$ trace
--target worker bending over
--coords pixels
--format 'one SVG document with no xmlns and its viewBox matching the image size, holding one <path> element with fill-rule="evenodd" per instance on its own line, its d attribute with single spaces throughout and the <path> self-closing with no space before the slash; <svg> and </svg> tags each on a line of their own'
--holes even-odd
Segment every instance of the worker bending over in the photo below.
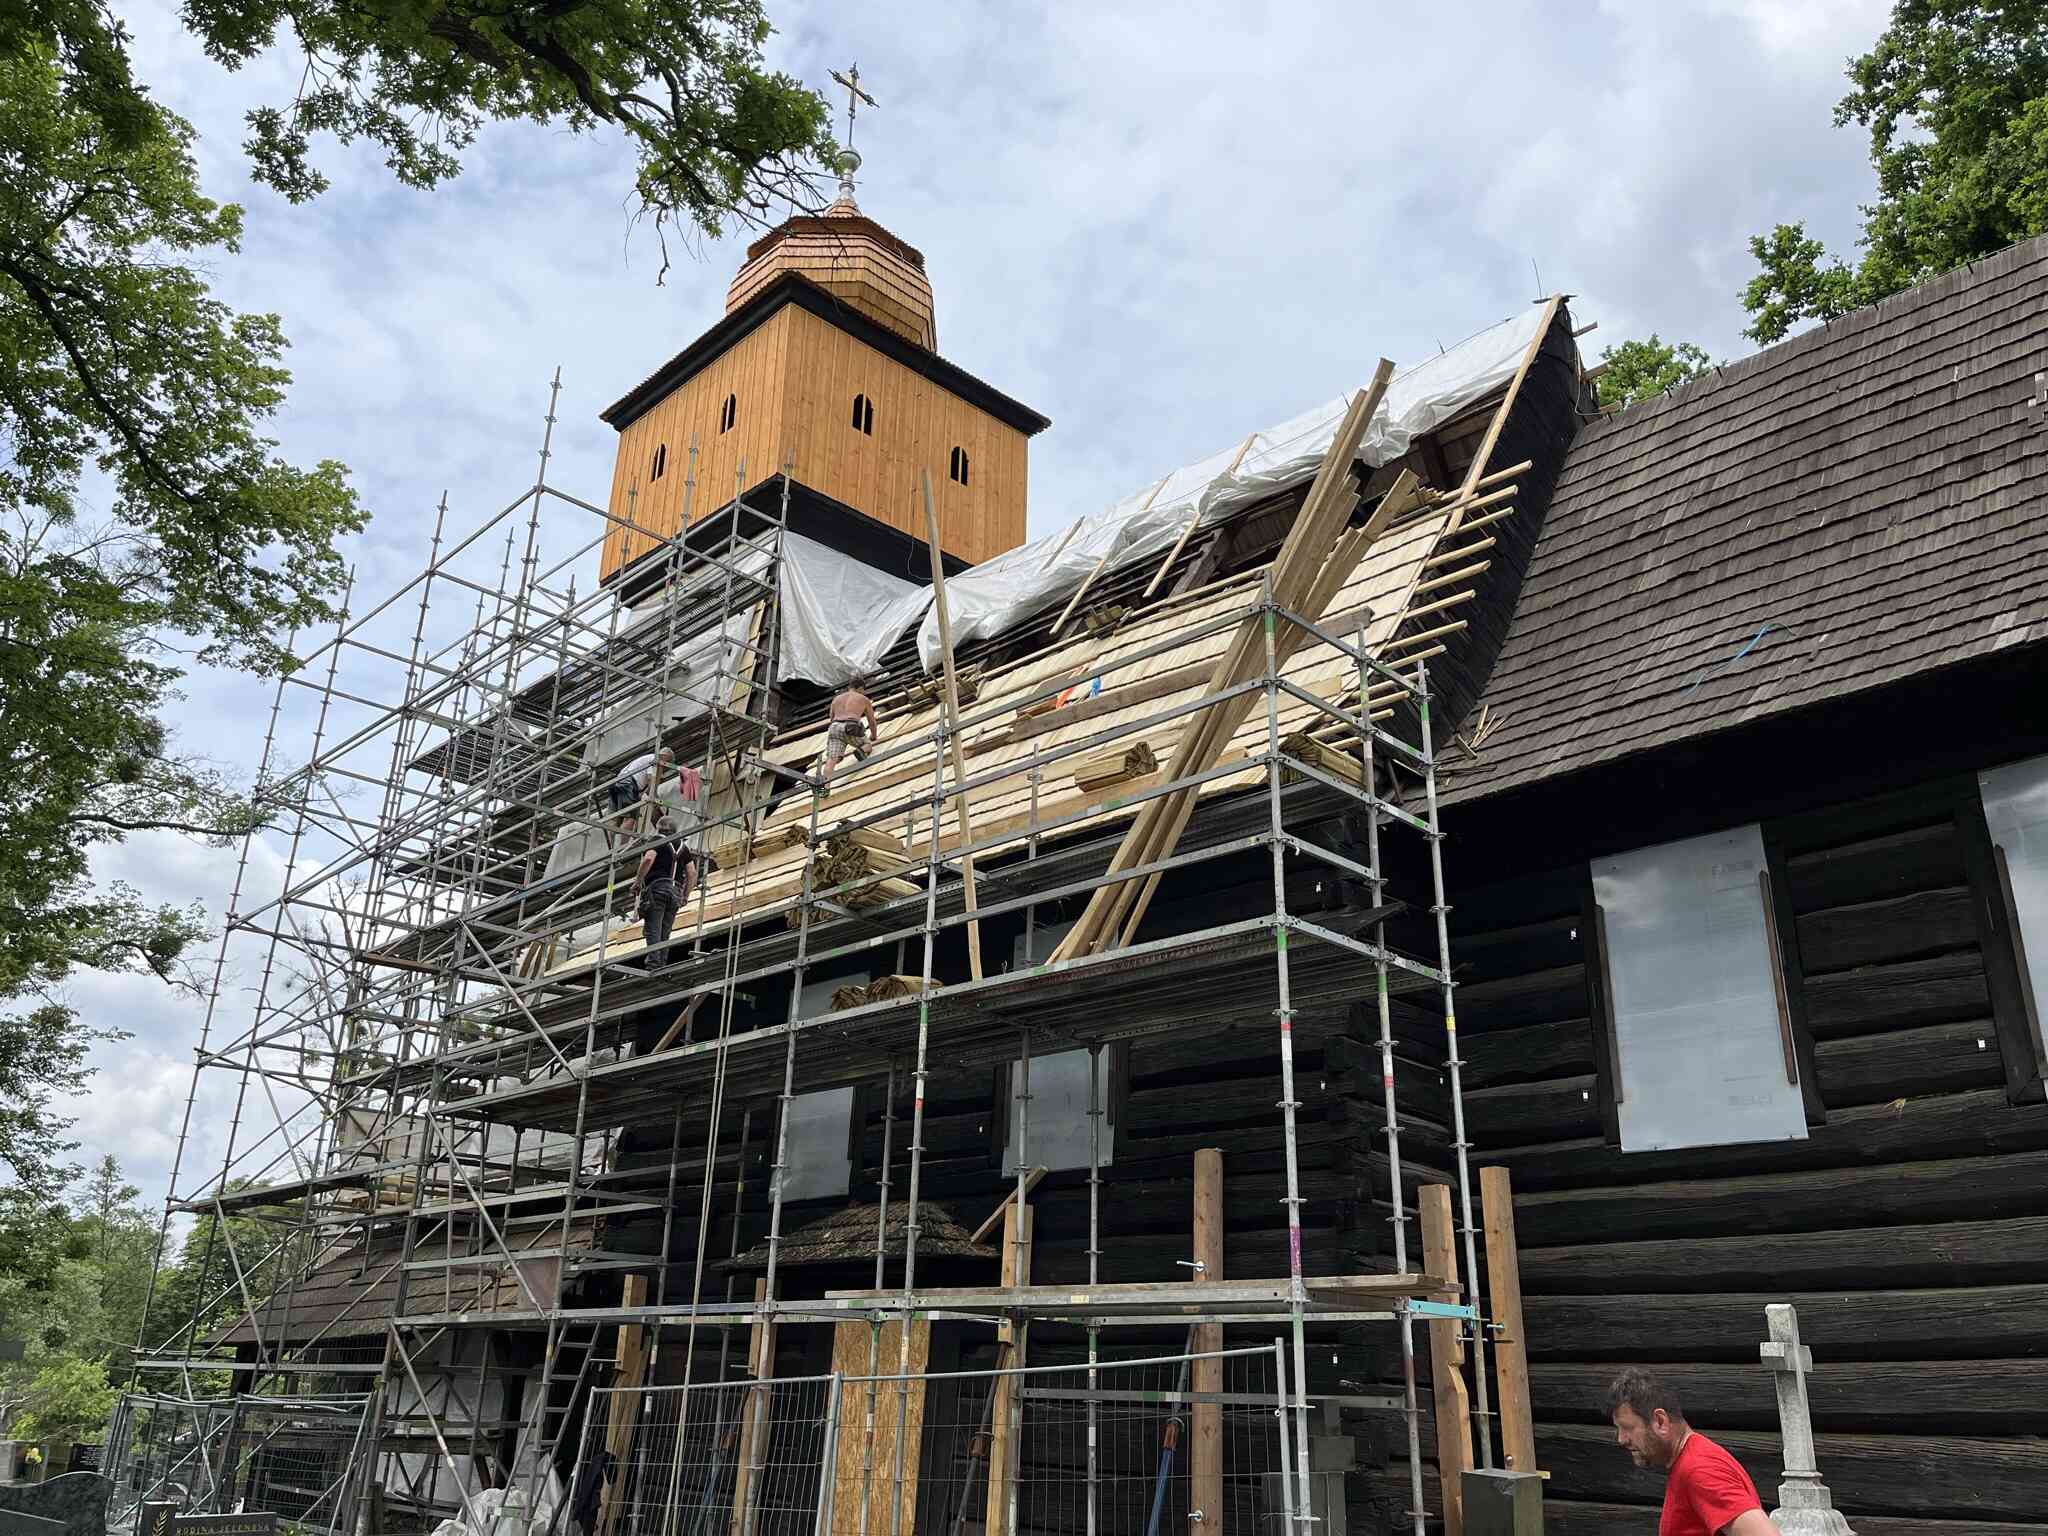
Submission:
<svg viewBox="0 0 2048 1536">
<path fill-rule="evenodd" d="M 658 790 L 661 776 L 674 761 L 673 750 L 664 747 L 655 752 L 644 754 L 626 765 L 608 787 L 609 809 L 615 818 L 615 832 L 625 834 L 635 817 L 635 808 L 644 799 L 652 799 Z"/>
<path fill-rule="evenodd" d="M 849 749 L 858 761 L 864 761 L 879 738 L 878 726 L 872 702 L 863 689 L 865 679 L 856 677 L 831 701 L 830 722 L 821 774 L 823 780 L 829 783 L 838 764 Z"/>
<path fill-rule="evenodd" d="M 1630 1366 L 1615 1377 L 1609 1389 L 1608 1408 L 1620 1445 L 1628 1450 L 1637 1466 L 1663 1471 L 1667 1481 L 1658 1536 L 1781 1536 L 1776 1525 L 1764 1511 L 1753 1480 L 1729 1452 L 1688 1425 L 1676 1390 L 1647 1370 Z"/>
</svg>

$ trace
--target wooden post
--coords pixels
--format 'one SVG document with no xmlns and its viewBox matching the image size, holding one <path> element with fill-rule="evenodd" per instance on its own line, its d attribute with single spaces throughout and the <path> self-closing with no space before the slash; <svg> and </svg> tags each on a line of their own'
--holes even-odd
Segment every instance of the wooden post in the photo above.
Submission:
<svg viewBox="0 0 2048 1536">
<path fill-rule="evenodd" d="M 1487 1267 L 1488 1314 L 1492 1322 L 1501 1434 L 1507 1470 L 1528 1474 L 1537 1470 L 1510 1172 L 1506 1167 L 1487 1167 L 1480 1170 Z"/>
<path fill-rule="evenodd" d="M 960 731 L 957 683 L 938 527 L 929 471 L 920 471 L 933 579 L 934 605 L 940 633 L 946 721 L 955 785 L 964 785 L 966 777 Z M 970 918 L 967 928 L 971 979 L 982 980 L 983 971 L 979 924 L 972 918 L 977 909 L 976 873 L 972 853 L 962 855 L 965 909 Z M 956 810 L 963 846 L 974 841 L 965 788 L 956 790 Z M 935 845 L 939 842 L 939 828 L 934 824 L 931 834 Z"/>
<path fill-rule="evenodd" d="M 615 1472 L 612 1482 L 600 1484 L 600 1513 L 596 1529 L 600 1536 L 610 1536 L 621 1509 L 616 1499 L 625 1486 L 628 1462 L 634 1437 L 639 1399 L 638 1388 L 643 1384 L 647 1362 L 643 1325 L 623 1323 L 617 1332 L 615 1392 L 611 1395 L 605 1443 L 606 1451 L 614 1458 Z M 625 1307 L 645 1306 L 649 1284 L 644 1276 L 630 1275 L 625 1278 L 622 1301 Z"/>
<path fill-rule="evenodd" d="M 1190 1536 L 1224 1536 L 1222 1415 L 1220 1403 L 1193 1404 L 1189 1412 Z M 1191 1273 L 1194 1280 L 1213 1283 L 1224 1278 L 1223 1153 L 1218 1149 L 1200 1149 L 1194 1153 L 1193 1256 L 1200 1267 Z M 1220 1394 L 1224 1389 L 1222 1360 L 1193 1361 L 1190 1371 L 1191 1389 L 1198 1394 Z M 1222 1349 L 1223 1326 L 1207 1322 L 1191 1329 L 1193 1348 L 1199 1354 Z"/>
<path fill-rule="evenodd" d="M 1006 1536 L 1020 1437 L 1018 1431 L 1019 1377 L 994 1377 L 984 1536 Z M 1000 1282 L 1004 1288 L 1030 1284 L 1033 1215 L 1031 1206 L 1018 1207 L 1014 1202 L 1005 1208 Z M 998 1366 L 1019 1369 L 1026 1364 L 1024 1324 L 1004 1323 L 997 1326 Z"/>
<path fill-rule="evenodd" d="M 1428 1331 L 1438 1458 L 1445 1536 L 1462 1536 L 1462 1474 L 1472 1466 L 1473 1453 L 1467 1389 L 1463 1375 L 1464 1350 L 1457 1319 L 1437 1319 L 1429 1322 Z M 1453 1284 L 1458 1278 L 1457 1253 L 1449 1186 L 1429 1183 L 1418 1190 L 1425 1273 Z M 1455 1299 L 1457 1292 L 1447 1291 L 1446 1299 Z"/>
<path fill-rule="evenodd" d="M 735 1469 L 733 1505 L 729 1536 L 753 1536 L 753 1507 L 759 1495 L 754 1474 L 757 1457 L 766 1457 L 770 1388 L 763 1384 L 749 1391 L 744 1409 Z M 777 1324 L 756 1320 L 750 1328 L 749 1373 L 754 1381 L 765 1384 L 772 1379 L 775 1355 Z M 758 1305 L 768 1297 L 765 1276 L 755 1281 L 754 1300 Z"/>
</svg>

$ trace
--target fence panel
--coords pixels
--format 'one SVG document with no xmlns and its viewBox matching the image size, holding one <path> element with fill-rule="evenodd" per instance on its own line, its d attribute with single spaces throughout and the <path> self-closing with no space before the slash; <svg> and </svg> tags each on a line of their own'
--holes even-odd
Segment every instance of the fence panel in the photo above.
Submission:
<svg viewBox="0 0 2048 1536">
<path fill-rule="evenodd" d="M 1190 1476 L 1198 1417 L 1213 1436 L 1216 1481 L 1204 1491 L 1200 1529 L 1212 1536 L 1286 1536 L 1292 1505 L 1280 1412 L 1283 1394 L 1277 1351 L 1261 1348 L 1082 1365 L 923 1374 L 829 1377 L 600 1391 L 595 1395 L 576 1485 L 590 1488 L 590 1465 L 612 1444 L 628 1447 L 605 1487 L 602 1519 L 588 1523 L 588 1536 L 1175 1536 L 1188 1530 L 1196 1486 Z M 1192 1360 L 1214 1359 L 1222 1382 L 1213 1392 L 1191 1390 Z"/>
</svg>

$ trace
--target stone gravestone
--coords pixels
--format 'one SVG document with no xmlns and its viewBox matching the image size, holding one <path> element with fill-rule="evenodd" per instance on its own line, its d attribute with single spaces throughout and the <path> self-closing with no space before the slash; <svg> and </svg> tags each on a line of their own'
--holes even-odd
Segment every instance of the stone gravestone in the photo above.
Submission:
<svg viewBox="0 0 2048 1536">
<path fill-rule="evenodd" d="M 50 1477 L 39 1483 L 0 1484 L 0 1509 L 53 1522 L 61 1528 L 62 1536 L 106 1536 L 106 1508 L 112 1489 L 109 1480 L 96 1473 L 76 1473 Z"/>
<path fill-rule="evenodd" d="M 1770 1338 L 1759 1347 L 1762 1361 L 1774 1376 L 1782 1435 L 1783 1477 L 1778 1492 L 1780 1507 L 1771 1514 L 1783 1536 L 1854 1536 L 1844 1516 L 1833 1507 L 1830 1492 L 1818 1473 L 1805 1381 L 1812 1364 L 1811 1352 L 1800 1343 L 1795 1308 L 1788 1304 L 1772 1304 L 1765 1307 Z"/>
</svg>

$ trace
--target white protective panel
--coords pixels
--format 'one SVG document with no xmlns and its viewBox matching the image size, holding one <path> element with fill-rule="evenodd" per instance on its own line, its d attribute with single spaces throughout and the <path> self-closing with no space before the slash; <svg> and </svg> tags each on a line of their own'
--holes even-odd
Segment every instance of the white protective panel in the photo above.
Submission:
<svg viewBox="0 0 2048 1536">
<path fill-rule="evenodd" d="M 1054 1171 L 1088 1167 L 1090 1156 L 1090 1130 L 1088 1112 L 1089 1050 L 1079 1049 L 1033 1057 L 1030 1064 L 1027 1167 L 1044 1166 Z M 1025 1116 L 1017 1097 L 1024 1081 L 1022 1061 L 1012 1061 L 1009 1077 L 1011 1100 L 1008 1110 L 1008 1135 L 1002 1166 L 1004 1176 L 1013 1176 L 1018 1168 L 1017 1147 Z M 1103 1112 L 1098 1161 L 1105 1167 L 1114 1162 L 1114 1124 L 1108 1112 L 1110 1053 L 1106 1048 L 1097 1055 L 1097 1105 Z"/>
<path fill-rule="evenodd" d="M 1352 398 L 1347 394 L 1204 457 L 1067 528 L 1008 551 L 946 582 L 954 644 L 999 633 L 1013 623 L 1068 597 L 1108 553 L 1111 564 L 1170 549 L 1191 517 L 1207 524 L 1314 473 L 1333 442 Z M 1396 375 L 1361 441 L 1362 458 L 1377 468 L 1404 455 L 1414 440 L 1512 379 L 1549 308 L 1542 303 Z M 920 658 L 927 671 L 938 665 L 940 646 L 935 612 L 925 612 L 919 635 Z M 881 648 L 893 642 L 900 630 L 889 633 Z"/>
<path fill-rule="evenodd" d="M 788 1107 L 788 1132 L 784 1151 L 783 1200 L 790 1201 L 845 1195 L 850 1187 L 851 1161 L 851 1120 L 855 1088 L 844 1087 L 793 1096 Z"/>
<path fill-rule="evenodd" d="M 1592 863 L 1595 896 L 1603 913 L 1620 1085 L 1619 1122 L 1622 1150 L 1637 1152 L 1807 1137 L 1803 1095 L 1787 1070 L 1761 879 L 1767 861 L 1758 826 L 1750 826 L 1634 851 Z"/>
<path fill-rule="evenodd" d="M 1980 793 L 1990 835 L 2010 886 L 2016 921 L 2015 947 L 2020 951 L 2021 973 L 2038 1047 L 2043 1026 L 2040 1009 L 2048 999 L 2048 755 L 1985 771 L 1979 774 Z"/>
<path fill-rule="evenodd" d="M 780 580 L 781 645 L 778 676 L 834 687 L 875 668 L 888 646 L 922 615 L 931 598 L 929 587 L 883 571 L 801 535 L 786 532 Z"/>
</svg>

